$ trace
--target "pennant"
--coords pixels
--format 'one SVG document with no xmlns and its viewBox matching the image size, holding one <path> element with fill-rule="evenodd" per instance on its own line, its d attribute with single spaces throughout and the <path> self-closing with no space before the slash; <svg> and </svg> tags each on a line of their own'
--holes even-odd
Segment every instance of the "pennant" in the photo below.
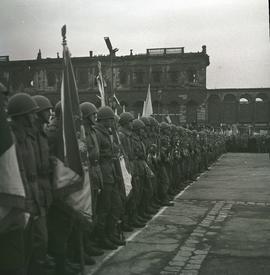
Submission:
<svg viewBox="0 0 270 275">
<path fill-rule="evenodd" d="M 149 116 L 153 114 L 153 110 L 151 96 L 150 84 L 149 83 L 148 90 L 146 100 L 145 100 L 143 108 L 143 112 L 142 116 Z"/>
<path fill-rule="evenodd" d="M 3 96 L 4 95 L 0 94 L 0 141 L 1 139 L 0 148 L 0 233 L 4 233 L 12 229 L 12 225 L 17 215 L 21 215 L 21 213 L 25 211 L 25 191 L 19 168 L 17 158 L 15 146 L 8 124 L 5 111 L 4 112 Z M 25 227 L 29 218 L 29 214 L 24 213 L 24 220 L 21 226 Z"/>
</svg>

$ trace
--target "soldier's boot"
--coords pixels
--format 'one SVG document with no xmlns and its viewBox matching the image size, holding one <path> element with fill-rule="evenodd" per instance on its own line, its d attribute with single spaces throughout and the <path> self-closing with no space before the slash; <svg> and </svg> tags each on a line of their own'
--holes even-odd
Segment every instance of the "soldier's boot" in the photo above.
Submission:
<svg viewBox="0 0 270 275">
<path fill-rule="evenodd" d="M 104 254 L 104 251 L 103 250 L 96 247 L 92 244 L 91 244 L 86 247 L 88 248 L 85 248 L 86 253 L 91 256 L 99 256 Z"/>
<path fill-rule="evenodd" d="M 157 213 L 157 209 L 154 208 L 150 205 L 149 205 L 146 210 L 145 212 L 148 214 L 153 215 L 151 214 L 156 214 Z"/>
<path fill-rule="evenodd" d="M 116 236 L 117 235 L 112 234 L 109 236 L 109 240 L 114 244 L 118 246 L 122 246 L 126 244 L 127 243 L 123 240 L 119 240 L 121 239 Z"/>
<path fill-rule="evenodd" d="M 77 275 L 79 270 L 75 269 L 76 268 L 71 268 L 66 259 L 64 256 L 56 256 L 55 259 L 55 268 L 54 275 Z"/>
<path fill-rule="evenodd" d="M 117 249 L 117 246 L 111 242 L 105 233 L 104 229 L 99 228 L 101 229 L 99 229 L 98 238 L 98 244 L 100 248 L 107 250 L 113 250 Z"/>
<path fill-rule="evenodd" d="M 94 265 L 96 262 L 92 257 L 87 254 L 84 255 L 84 260 L 86 265 Z"/>
<path fill-rule="evenodd" d="M 134 228 L 143 228 L 145 225 L 145 221 L 138 218 L 140 217 L 136 216 L 132 219 L 131 223 Z"/>
<path fill-rule="evenodd" d="M 135 229 L 128 223 L 124 223 L 122 227 L 122 230 L 125 232 L 131 232 Z"/>
<path fill-rule="evenodd" d="M 117 246 L 113 243 L 106 237 L 102 238 L 104 239 L 100 239 L 99 244 L 102 249 L 109 250 L 113 250 L 117 249 Z"/>
</svg>

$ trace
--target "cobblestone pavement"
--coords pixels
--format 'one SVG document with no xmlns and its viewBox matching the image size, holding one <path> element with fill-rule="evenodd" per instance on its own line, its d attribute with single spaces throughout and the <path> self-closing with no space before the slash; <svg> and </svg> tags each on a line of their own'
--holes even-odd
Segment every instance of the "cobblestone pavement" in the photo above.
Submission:
<svg viewBox="0 0 270 275">
<path fill-rule="evenodd" d="M 270 238 L 270 162 L 267 154 L 226 154 L 215 163 L 209 171 L 201 175 L 199 179 L 176 197 L 174 207 L 165 207 L 142 229 L 127 235 L 127 245 L 97 258 L 97 265 L 87 269 L 87 274 L 107 275 L 111 274 L 116 275 L 143 274 L 148 275 L 165 274 L 172 275 L 176 274 L 191 275 L 195 274 L 206 275 L 218 274 L 225 275 L 270 275 L 270 245 L 268 245 Z"/>
</svg>

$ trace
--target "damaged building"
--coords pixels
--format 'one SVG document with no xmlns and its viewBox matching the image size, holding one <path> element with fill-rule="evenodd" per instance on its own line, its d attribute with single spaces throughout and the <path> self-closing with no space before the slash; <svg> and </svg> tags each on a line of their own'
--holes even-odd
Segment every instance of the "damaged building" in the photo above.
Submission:
<svg viewBox="0 0 270 275">
<path fill-rule="evenodd" d="M 269 114 L 269 106 L 270 88 L 244 89 L 206 89 L 207 68 L 210 64 L 206 46 L 202 46 L 201 50 L 197 52 L 185 52 L 184 47 L 147 49 L 145 54 L 134 54 L 132 50 L 128 56 L 95 56 L 91 50 L 88 57 L 72 57 L 73 66 L 81 101 L 92 101 L 95 105 L 100 106 L 99 93 L 96 78 L 98 74 L 98 60 L 102 65 L 102 70 L 106 85 L 106 92 L 120 114 L 124 105 L 126 111 L 133 111 L 137 114 L 141 114 L 149 83 L 151 84 L 151 93 L 154 113 L 158 119 L 167 114 L 175 124 L 210 124 L 214 126 L 237 124 L 244 127 L 250 125 L 262 129 L 267 129 L 270 121 Z M 8 57 L 0 57 L 0 81 L 8 86 L 11 94 L 18 92 L 26 92 L 32 95 L 39 94 L 47 96 L 55 104 L 60 98 L 61 76 L 63 63 L 58 53 L 56 58 L 42 58 L 40 51 L 35 60 L 24 60 L 10 61 Z M 119 99 L 120 107 L 113 99 L 113 93 Z"/>
</svg>

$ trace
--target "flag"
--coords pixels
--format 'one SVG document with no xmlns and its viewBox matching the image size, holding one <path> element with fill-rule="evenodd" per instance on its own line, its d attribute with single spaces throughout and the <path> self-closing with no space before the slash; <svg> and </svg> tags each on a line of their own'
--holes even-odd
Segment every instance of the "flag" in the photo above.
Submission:
<svg viewBox="0 0 270 275">
<path fill-rule="evenodd" d="M 148 90 L 146 100 L 145 99 L 143 110 L 142 116 L 149 116 L 153 114 L 153 110 L 151 96 L 150 84 L 149 83 Z"/>
<path fill-rule="evenodd" d="M 0 233 L 7 232 L 11 227 L 14 220 L 18 214 L 21 215 L 21 213 L 25 211 L 25 191 L 18 164 L 16 153 L 15 145 L 7 122 L 6 115 L 5 110 L 4 112 L 3 96 L 4 95 L 0 94 L 0 161 Z M 28 214 L 24 213 L 24 220 L 21 225 L 23 228 L 27 223 L 29 216 Z"/>
<path fill-rule="evenodd" d="M 105 99 L 105 95 L 104 82 L 101 69 L 101 62 L 98 62 L 98 68 L 99 72 L 97 77 L 96 78 L 99 91 L 100 92 L 101 106 L 102 107 L 106 105 L 105 102 L 106 102 Z"/>
<path fill-rule="evenodd" d="M 88 157 L 87 148 L 85 142 L 85 134 L 80 112 L 78 91 L 75 79 L 73 67 L 71 62 L 70 53 L 65 43 L 63 43 L 63 57 L 64 63 L 62 76 L 61 95 L 61 100 L 62 114 L 60 124 L 58 151 L 56 156 L 56 160 L 54 184 L 55 192 L 65 197 L 65 203 L 71 208 L 85 217 L 90 221 L 92 218 L 91 195 L 90 180 L 88 168 Z"/>
<path fill-rule="evenodd" d="M 118 105 L 121 106 L 121 105 L 118 99 L 115 94 L 114 92 L 113 97 Z"/>
<path fill-rule="evenodd" d="M 171 118 L 170 117 L 168 113 L 165 117 L 168 123 L 171 124 L 172 124 Z"/>
</svg>

